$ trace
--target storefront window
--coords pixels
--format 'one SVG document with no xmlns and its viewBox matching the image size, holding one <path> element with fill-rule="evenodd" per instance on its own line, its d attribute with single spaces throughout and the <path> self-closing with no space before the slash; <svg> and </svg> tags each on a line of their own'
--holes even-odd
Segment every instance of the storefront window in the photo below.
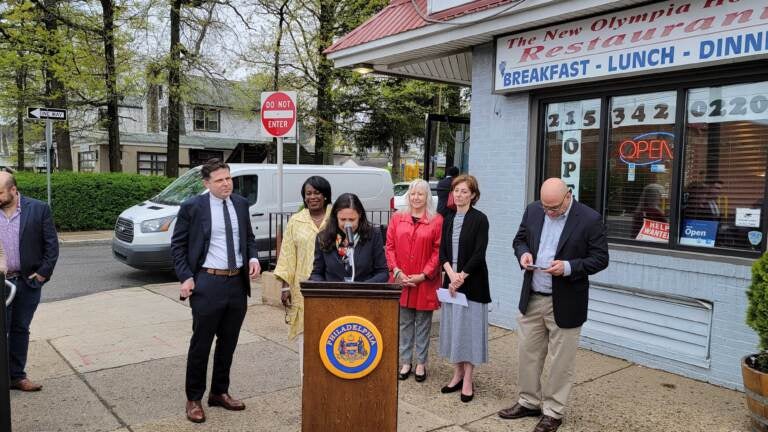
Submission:
<svg viewBox="0 0 768 432">
<path fill-rule="evenodd" d="M 759 251 L 764 232 L 762 212 L 765 193 L 765 178 L 768 161 L 768 82 L 692 89 L 688 91 L 685 136 L 685 144 L 681 202 L 680 244 L 710 248 L 724 248 Z"/>
<path fill-rule="evenodd" d="M 577 200 L 603 213 L 609 237 L 613 241 L 679 249 L 696 248 L 700 250 L 725 254 L 752 256 L 764 251 L 766 228 L 766 173 L 768 169 L 768 81 L 710 87 L 693 88 L 680 85 L 656 92 L 611 94 L 610 90 L 598 93 L 595 97 L 574 101 L 546 100 L 542 107 L 545 113 L 541 127 L 544 138 L 544 154 L 542 178 L 560 177 L 571 187 Z M 601 119 L 601 106 L 605 111 Z"/>
<path fill-rule="evenodd" d="M 671 188 L 676 140 L 674 134 L 676 92 L 672 91 L 615 97 L 610 99 L 610 126 L 608 140 L 608 156 L 606 218 L 610 237 L 662 243 L 669 242 L 669 217 L 670 213 L 669 198 Z"/>
<path fill-rule="evenodd" d="M 546 119 L 545 178 L 554 177 L 562 178 L 571 189 L 574 197 L 579 201 L 597 209 L 599 197 L 597 191 L 598 181 L 601 105 L 600 99 L 586 100 L 546 104 Z"/>
</svg>

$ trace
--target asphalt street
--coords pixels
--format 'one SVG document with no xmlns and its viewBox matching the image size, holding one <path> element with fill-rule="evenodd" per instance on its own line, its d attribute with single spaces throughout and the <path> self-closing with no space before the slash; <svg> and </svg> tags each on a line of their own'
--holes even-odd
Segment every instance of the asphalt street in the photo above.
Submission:
<svg viewBox="0 0 768 432">
<path fill-rule="evenodd" d="M 177 280 L 172 272 L 150 272 L 137 270 L 123 264 L 113 258 L 110 243 L 102 244 L 62 244 L 60 248 L 60 256 L 50 282 L 44 285 L 42 295 L 42 301 L 47 302 L 72 298 L 107 290 L 140 286 L 147 284 L 173 282 Z"/>
</svg>

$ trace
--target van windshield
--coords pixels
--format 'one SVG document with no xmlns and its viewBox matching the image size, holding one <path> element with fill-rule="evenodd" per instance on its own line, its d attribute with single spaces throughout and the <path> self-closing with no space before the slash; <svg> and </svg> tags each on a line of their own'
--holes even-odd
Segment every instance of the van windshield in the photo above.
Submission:
<svg viewBox="0 0 768 432">
<path fill-rule="evenodd" d="M 199 194 L 205 190 L 200 173 L 202 167 L 195 167 L 174 181 L 158 194 L 149 200 L 160 204 L 171 205 L 179 205 L 185 200 L 191 197 Z"/>
</svg>

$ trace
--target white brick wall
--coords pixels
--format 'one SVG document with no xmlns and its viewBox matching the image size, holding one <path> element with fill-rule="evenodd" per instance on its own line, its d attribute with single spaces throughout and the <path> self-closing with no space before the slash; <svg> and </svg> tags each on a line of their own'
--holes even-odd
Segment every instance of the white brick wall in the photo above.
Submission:
<svg viewBox="0 0 768 432">
<path fill-rule="evenodd" d="M 514 328 L 522 277 L 517 267 L 512 247 L 512 242 L 526 204 L 527 175 L 529 98 L 527 94 L 504 96 L 491 94 L 493 61 L 493 47 L 488 44 L 474 48 L 473 56 L 473 81 L 471 111 L 469 170 L 478 179 L 481 195 L 477 207 L 488 216 L 490 225 L 489 244 L 487 255 L 491 288 L 492 303 L 490 307 L 490 320 L 495 324 L 510 328 Z"/>
<path fill-rule="evenodd" d="M 536 171 L 527 165 L 534 147 L 530 144 L 530 98 L 528 93 L 518 93 L 506 96 L 492 94 L 493 48 L 490 43 L 473 48 L 471 122 L 471 144 L 469 154 L 469 170 L 479 181 L 481 196 L 477 208 L 486 213 L 490 222 L 490 238 L 487 256 L 493 301 L 489 318 L 493 324 L 514 329 L 522 277 L 517 267 L 512 249 L 512 242 L 527 201 L 526 193 Z M 585 341 L 584 347 L 645 365 L 731 388 L 742 388 L 739 359 L 743 356 L 756 351 L 757 338 L 745 323 L 746 300 L 745 291 L 750 279 L 749 266 L 682 258 L 671 258 L 660 254 L 648 254 L 611 249 L 610 267 L 592 278 L 594 282 L 640 289 L 703 300 L 714 303 L 710 350 L 710 367 L 702 368 L 613 345 L 608 345 Z M 502 362 L 506 359 L 491 359 Z"/>
</svg>

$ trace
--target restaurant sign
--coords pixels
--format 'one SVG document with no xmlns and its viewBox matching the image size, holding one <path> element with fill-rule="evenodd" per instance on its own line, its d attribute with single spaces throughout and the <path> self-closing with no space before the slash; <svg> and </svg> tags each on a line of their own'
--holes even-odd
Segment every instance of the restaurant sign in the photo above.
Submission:
<svg viewBox="0 0 768 432">
<path fill-rule="evenodd" d="M 723 62 L 768 58 L 768 7 L 765 0 L 696 0 L 687 2 L 663 2 L 589 18 L 498 38 L 496 44 L 495 92 L 514 91 L 607 77 L 620 77 L 667 70 L 700 67 Z"/>
</svg>

